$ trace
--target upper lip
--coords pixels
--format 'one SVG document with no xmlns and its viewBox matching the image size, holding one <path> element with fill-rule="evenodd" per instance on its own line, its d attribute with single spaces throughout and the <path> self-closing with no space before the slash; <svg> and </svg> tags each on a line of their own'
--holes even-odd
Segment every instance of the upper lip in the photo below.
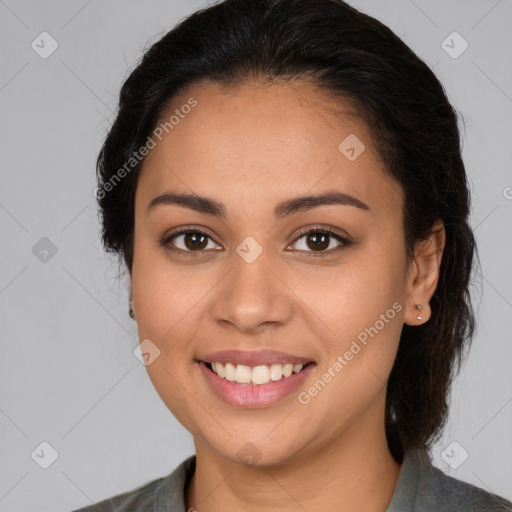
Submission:
<svg viewBox="0 0 512 512">
<path fill-rule="evenodd" d="M 250 351 L 232 350 L 226 350 L 207 354 L 199 359 L 206 362 L 214 362 L 240 364 L 251 366 L 279 364 L 286 364 L 288 363 L 305 365 L 313 360 L 292 354 L 279 351 L 269 350 Z"/>
</svg>

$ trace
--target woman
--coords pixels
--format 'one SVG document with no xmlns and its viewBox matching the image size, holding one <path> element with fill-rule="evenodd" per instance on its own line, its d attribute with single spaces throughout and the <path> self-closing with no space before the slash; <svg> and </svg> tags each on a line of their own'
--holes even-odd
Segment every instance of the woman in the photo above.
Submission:
<svg viewBox="0 0 512 512">
<path fill-rule="evenodd" d="M 118 115 L 99 156 L 97 195 L 102 214 L 104 246 L 121 256 L 130 273 L 132 290 L 130 313 L 137 321 L 142 355 L 153 385 L 168 408 L 194 437 L 196 453 L 167 476 L 80 511 L 344 510 L 385 511 L 511 510 L 509 501 L 447 476 L 431 465 L 427 450 L 438 437 L 447 415 L 447 396 L 453 372 L 473 335 L 474 319 L 468 290 L 476 244 L 468 222 L 470 202 L 455 113 L 433 72 L 385 26 L 339 0 L 227 0 L 191 15 L 154 45 L 123 85 Z"/>
</svg>

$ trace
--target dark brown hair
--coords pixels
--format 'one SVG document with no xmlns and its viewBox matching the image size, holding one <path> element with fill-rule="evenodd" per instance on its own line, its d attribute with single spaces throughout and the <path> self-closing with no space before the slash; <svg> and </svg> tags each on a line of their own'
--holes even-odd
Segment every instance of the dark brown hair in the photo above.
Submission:
<svg viewBox="0 0 512 512">
<path fill-rule="evenodd" d="M 435 219 L 440 218 L 445 224 L 446 240 L 438 285 L 431 301 L 432 317 L 425 324 L 414 327 L 404 325 L 397 356 L 387 386 L 386 433 L 391 452 L 399 462 L 410 448 L 430 446 L 438 438 L 447 416 L 447 400 L 454 371 L 473 335 L 474 319 L 469 290 L 475 247 L 474 237 L 468 222 L 470 199 L 460 145 L 457 116 L 437 78 L 425 63 L 385 25 L 353 8 L 341 0 L 226 0 L 192 14 L 150 48 L 122 86 L 118 114 L 98 157 L 98 200 L 102 221 L 102 239 L 105 249 L 121 257 L 131 273 L 133 255 L 134 199 L 138 175 L 144 159 L 127 169 L 126 164 L 147 141 L 158 121 L 177 95 L 188 87 L 207 82 L 231 87 L 254 79 L 262 82 L 308 80 L 332 95 L 350 103 L 370 128 L 376 147 L 389 175 L 401 185 L 404 193 L 404 237 L 409 263 L 413 255 L 415 244 L 429 237 Z M 112 181 L 123 167 L 122 179 Z"/>
</svg>

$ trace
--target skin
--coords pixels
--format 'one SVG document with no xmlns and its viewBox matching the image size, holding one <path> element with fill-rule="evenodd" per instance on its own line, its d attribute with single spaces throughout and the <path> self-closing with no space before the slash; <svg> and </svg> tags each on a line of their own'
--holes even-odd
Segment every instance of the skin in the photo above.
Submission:
<svg viewBox="0 0 512 512">
<path fill-rule="evenodd" d="M 384 511 L 391 499 L 400 468 L 389 452 L 384 431 L 386 384 L 397 351 L 402 325 L 418 325 L 430 319 L 429 301 L 436 288 L 444 240 L 443 228 L 416 249 L 414 261 L 408 266 L 405 255 L 401 187 L 385 173 L 365 123 L 348 113 L 349 104 L 322 94 L 312 83 L 260 84 L 250 82 L 227 91 L 214 84 L 193 87 L 173 103 L 180 106 L 192 95 L 199 104 L 152 149 L 146 160 L 136 189 L 134 259 L 131 271 L 133 304 L 140 340 L 149 338 L 161 352 L 146 371 L 165 405 L 194 437 L 197 460 L 196 471 L 186 491 L 186 506 L 204 512 L 223 510 L 269 511 L 344 510 Z M 307 390 L 350 346 L 359 333 L 376 322 L 396 302 L 403 307 L 354 358 L 306 405 L 299 403 L 296 392 L 270 407 L 251 409 L 230 406 L 212 391 L 195 361 L 208 352 L 229 349 L 251 350 L 274 349 L 306 357 L 318 363 L 298 391 Z M 272 211 L 279 202 L 303 195 L 319 194 L 334 189 L 354 196 L 369 206 L 369 211 L 347 205 L 325 205 L 275 220 Z M 148 203 L 156 196 L 169 191 L 207 196 L 225 204 L 227 214 L 225 220 L 178 205 L 161 205 L 147 212 Z M 159 243 L 171 229 L 191 225 L 211 236 L 203 253 L 177 255 Z M 325 257 L 315 257 L 315 246 L 296 233 L 303 227 L 334 228 L 355 243 L 347 247 L 331 237 Z M 355 134 L 367 147 L 355 161 L 349 161 L 337 148 L 349 134 Z M 236 253 L 236 247 L 250 235 L 264 250 L 250 265 Z M 252 463 L 241 464 L 238 452 L 250 441 L 259 454 Z M 177 247 L 187 251 L 183 234 L 173 241 Z M 415 305 L 423 304 L 420 321 Z"/>
</svg>

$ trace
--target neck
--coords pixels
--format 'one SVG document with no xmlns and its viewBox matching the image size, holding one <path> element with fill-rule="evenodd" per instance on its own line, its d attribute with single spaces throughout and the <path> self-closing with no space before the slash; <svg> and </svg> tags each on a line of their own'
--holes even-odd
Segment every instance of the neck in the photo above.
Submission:
<svg viewBox="0 0 512 512">
<path fill-rule="evenodd" d="M 318 510 L 325 512 L 344 510 L 364 510 L 368 512 L 383 512 L 391 500 L 401 466 L 394 459 L 389 451 L 382 422 L 372 421 L 366 416 L 342 435 L 323 443 L 314 442 L 282 463 L 266 467 L 247 467 L 233 462 L 219 455 L 201 441 L 196 438 L 196 470 L 186 491 L 186 510 L 195 509 L 201 512 L 211 512 L 221 510 L 243 510 L 249 512 L 265 510 L 271 512 L 289 509 Z M 366 414 L 376 414 L 378 421 L 382 418 L 381 411 L 370 412 Z"/>
</svg>

